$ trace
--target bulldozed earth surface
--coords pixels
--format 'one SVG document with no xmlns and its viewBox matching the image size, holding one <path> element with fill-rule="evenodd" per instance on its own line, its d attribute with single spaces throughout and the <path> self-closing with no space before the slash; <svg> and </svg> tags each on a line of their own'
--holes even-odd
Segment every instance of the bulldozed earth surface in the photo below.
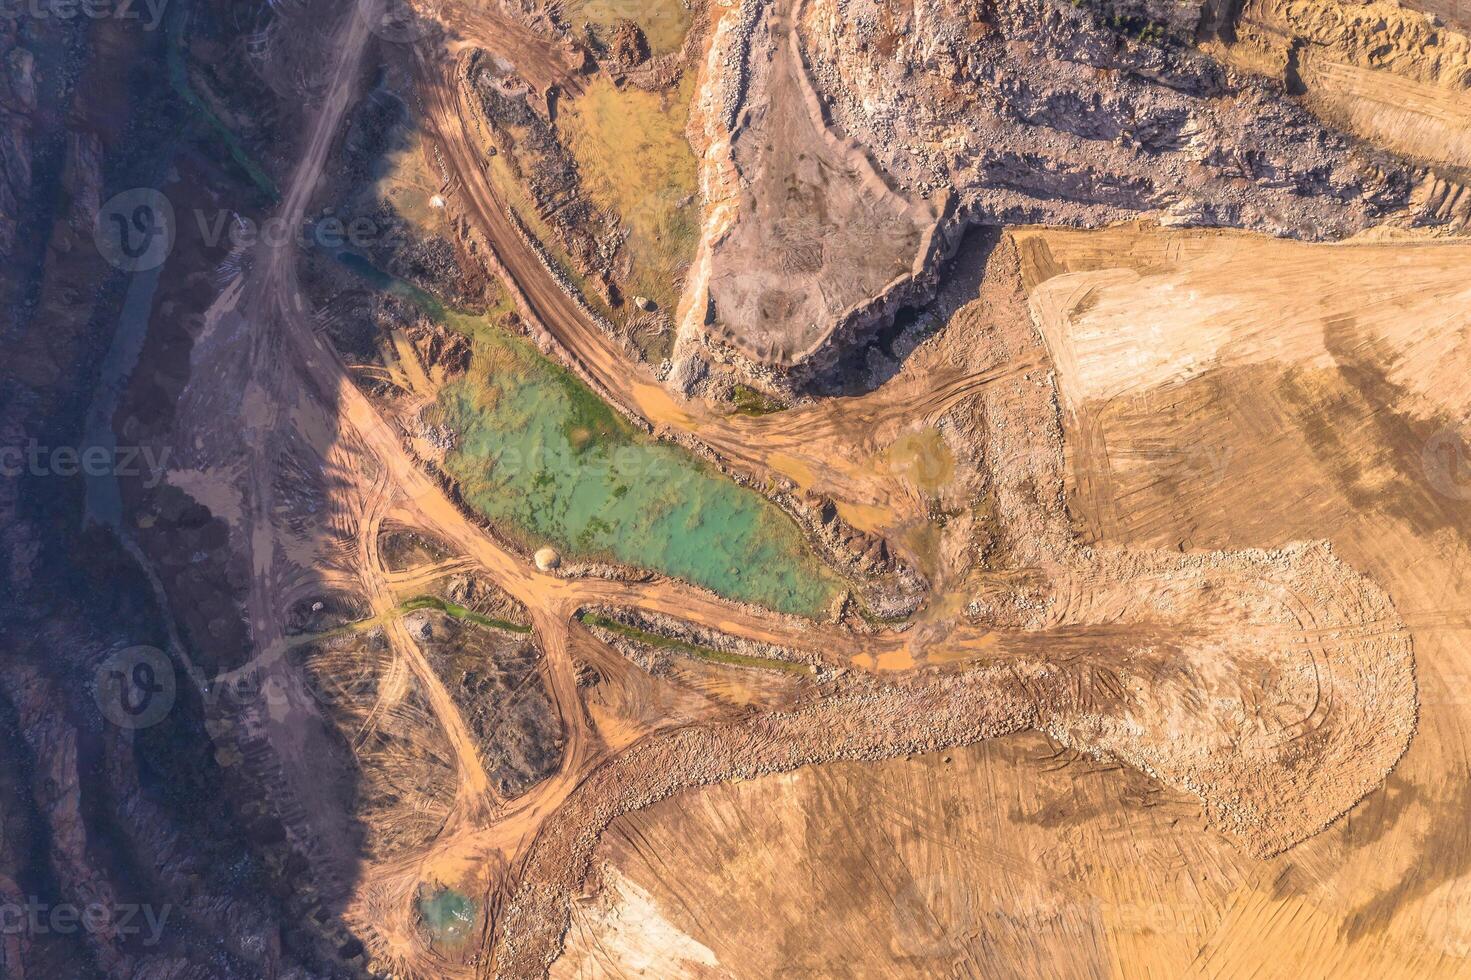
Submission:
<svg viewBox="0 0 1471 980">
<path fill-rule="evenodd" d="M 9 112 L 3 248 L 16 252 L 15 390 L 0 402 L 2 433 L 15 444 L 70 419 L 133 445 L 158 468 L 60 492 L 34 470 L 0 495 L 16 668 L 0 675 L 1 897 L 76 904 L 151 901 L 182 911 L 154 944 L 116 930 L 5 936 L 0 963 L 18 977 L 1456 976 L 1471 970 L 1468 706 L 1471 290 L 1463 127 L 1471 71 L 1463 12 L 1382 3 L 1199 4 L 808 0 L 681 5 L 303 4 L 252 21 L 178 21 L 160 50 L 197 132 L 110 167 L 161 187 L 178 219 L 162 272 L 113 269 L 88 245 L 122 179 L 102 165 L 103 90 L 68 93 L 73 113 Z M 93 674 L 138 645 L 155 648 L 173 707 L 149 725 L 120 724 Z M 43 38 L 16 35 L 7 83 L 24 105 Z M 246 241 L 209 232 L 266 216 L 303 234 Z M 102 32 L 83 61 L 112 71 L 119 41 Z M 59 170 L 55 188 L 25 184 L 27 153 Z M 211 63 L 255 74 L 230 96 Z M 153 119 L 146 85 L 122 109 Z"/>
</svg>

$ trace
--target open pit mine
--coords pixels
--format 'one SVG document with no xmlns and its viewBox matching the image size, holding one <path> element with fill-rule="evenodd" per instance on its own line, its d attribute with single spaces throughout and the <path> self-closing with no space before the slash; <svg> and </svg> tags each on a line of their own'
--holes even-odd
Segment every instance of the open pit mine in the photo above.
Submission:
<svg viewBox="0 0 1471 980">
<path fill-rule="evenodd" d="M 536 978 L 1471 978 L 1471 7 L 1459 0 L 101 0 L 10 4 L 0 18 L 0 976 L 22 980 L 476 980 Z"/>
</svg>

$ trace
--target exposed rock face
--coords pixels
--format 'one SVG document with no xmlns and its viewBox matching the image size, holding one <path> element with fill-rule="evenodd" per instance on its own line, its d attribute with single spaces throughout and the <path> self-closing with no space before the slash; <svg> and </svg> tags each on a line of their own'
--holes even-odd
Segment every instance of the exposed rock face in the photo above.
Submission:
<svg viewBox="0 0 1471 980">
<path fill-rule="evenodd" d="M 1070 4 L 1052 0 L 793 0 L 728 41 L 748 79 L 730 116 L 733 167 L 740 172 L 740 215 L 716 240 L 710 289 L 719 322 L 711 333 L 754 361 L 812 379 L 834 368 L 840 348 L 863 341 L 902 304 L 925 300 L 936 269 L 966 223 L 1095 226 L 1146 214 L 1169 224 L 1225 226 L 1311 240 L 1341 238 L 1392 217 L 1412 222 L 1431 215 L 1415 191 L 1425 169 L 1327 127 L 1277 83 L 1229 68 L 1191 47 L 1201 5 Z M 774 113 L 796 111 L 774 82 L 783 66 L 797 74 L 793 92 L 811 86 L 822 137 L 810 145 L 849 146 L 862 165 L 822 167 L 820 152 L 765 150 Z M 834 207 L 828 228 L 813 226 L 780 242 L 781 212 L 810 216 L 815 210 L 798 192 L 816 183 L 829 201 L 861 197 L 862 168 L 871 162 L 887 191 L 886 234 Z M 779 284 L 797 298 L 783 306 L 737 288 L 742 276 Z M 788 57 L 780 19 L 789 9 L 801 53 Z M 951 210 L 910 217 L 946 193 L 953 195 Z M 816 278 L 810 283 L 791 256 L 808 257 Z M 751 248 L 752 227 L 768 229 L 762 248 Z M 739 263 L 720 260 L 740 242 Z"/>
<path fill-rule="evenodd" d="M 920 575 L 896 556 L 883 538 L 854 528 L 840 516 L 832 501 L 788 495 L 779 500 L 806 532 L 810 541 L 830 564 L 843 569 L 854 583 L 865 606 L 876 616 L 901 618 L 914 614 L 926 595 L 926 584 Z"/>
<path fill-rule="evenodd" d="M 749 49 L 747 98 L 732 133 L 732 162 L 741 179 L 740 220 L 713 244 L 710 289 L 717 316 L 716 337 L 755 361 L 785 369 L 813 358 L 826 347 L 840 324 L 868 314 L 873 301 L 923 273 L 948 246 L 934 237 L 943 205 L 922 195 L 895 192 L 868 160 L 864 147 L 835 133 L 825 123 L 822 104 L 807 75 L 795 21 L 795 2 L 780 2 L 769 8 L 756 24 Z"/>
<path fill-rule="evenodd" d="M 1388 0 L 1343 4 L 1323 0 L 1251 0 L 1207 19 L 1210 52 L 1228 63 L 1277 79 L 1320 119 L 1374 144 L 1434 168 L 1417 186 L 1411 201 L 1416 220 L 1457 235 L 1471 227 L 1471 192 L 1467 188 L 1471 159 L 1471 102 L 1465 95 L 1471 80 L 1471 37 L 1467 37 L 1464 18 L 1450 18 L 1450 25 L 1463 24 L 1459 31 L 1443 24 L 1435 14 L 1422 13 Z"/>
<path fill-rule="evenodd" d="M 1357 231 L 1406 207 L 1418 174 L 1413 167 L 1325 128 L 1277 87 L 1226 68 L 1170 38 L 1139 40 L 1109 26 L 1085 4 L 1076 8 L 1049 0 L 921 0 L 910 9 L 884 0 L 814 0 L 803 22 L 814 76 L 838 125 L 864 142 L 899 183 L 914 188 L 949 185 L 960 195 L 962 211 L 973 222 L 1095 225 L 1153 211 L 1179 223 L 1231 226 L 1305 239 L 1335 238 Z"/>
</svg>

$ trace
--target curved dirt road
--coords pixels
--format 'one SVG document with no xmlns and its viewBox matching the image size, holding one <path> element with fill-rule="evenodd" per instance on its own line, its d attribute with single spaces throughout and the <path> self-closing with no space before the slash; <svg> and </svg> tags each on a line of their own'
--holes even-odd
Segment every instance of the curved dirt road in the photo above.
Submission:
<svg viewBox="0 0 1471 980">
<path fill-rule="evenodd" d="M 393 652 L 391 698 L 413 675 L 455 752 L 461 788 L 440 834 L 424 848 L 365 869 L 352 915 L 372 948 L 409 976 L 471 976 L 474 964 L 449 961 L 425 942 L 417 924 L 416 897 L 424 880 L 471 880 L 484 888 L 485 954 L 478 969 L 510 976 L 537 972 L 558 949 L 570 890 L 580 879 L 591 845 L 611 817 L 687 785 L 832 758 L 894 754 L 1048 724 L 1213 795 L 1218 805 L 1236 805 L 1228 773 L 1198 772 L 1157 745 L 1131 742 L 1118 732 L 1179 722 L 1167 671 L 1150 654 L 1164 635 L 1201 668 L 1188 675 L 1199 690 L 1239 699 L 1271 700 L 1221 681 L 1213 655 L 1242 656 L 1240 621 L 1226 617 L 1204 632 L 1163 600 L 1134 589 L 1140 562 L 1086 566 L 1078 592 L 1113 597 L 1026 630 L 991 630 L 954 615 L 907 632 L 864 636 L 740 605 L 668 579 L 633 582 L 564 578 L 539 571 L 463 512 L 405 447 L 405 437 L 356 386 L 342 360 L 317 333 L 290 248 L 280 248 L 225 292 L 231 313 L 251 328 L 251 374 L 274 407 L 319 398 L 335 415 L 335 444 L 314 446 L 324 460 L 343 444 L 353 448 L 331 502 L 354 537 L 354 568 Z M 670 396 L 561 290 L 514 228 L 476 158 L 458 90 L 418 51 L 426 111 L 460 186 L 459 200 L 490 238 L 533 317 L 604 391 L 652 423 L 679 428 L 759 477 L 772 469 L 876 517 L 872 526 L 890 531 L 924 519 L 921 495 L 874 461 L 897 429 L 1037 367 L 1038 359 L 930 377 L 924 390 L 894 388 L 760 419 L 726 419 Z M 454 568 L 475 568 L 530 611 L 547 687 L 566 739 L 558 771 L 519 797 L 505 801 L 492 792 L 462 715 L 395 614 L 398 601 L 425 573 L 387 573 L 378 548 L 378 530 L 389 513 L 400 524 L 455 544 Z M 774 700 L 733 714 L 687 685 L 639 669 L 572 620 L 579 609 L 597 604 L 665 614 L 720 633 L 789 649 L 815 669 L 799 709 Z M 293 422 L 274 408 L 252 432 L 247 523 L 255 567 L 248 600 L 258 660 L 286 649 L 286 613 L 300 583 L 284 574 L 275 521 L 276 475 L 286 461 L 270 436 Z M 1264 644 L 1323 681 L 1401 669 L 1403 640 L 1391 616 L 1375 605 L 1352 607 L 1352 576 L 1343 577 L 1327 608 L 1366 608 L 1387 625 L 1362 638 L 1350 635 L 1357 621 L 1291 624 L 1264 598 L 1256 611 Z M 370 31 L 366 2 L 344 18 L 332 80 L 284 199 L 281 215 L 290 228 L 300 224 L 353 96 Z M 1264 594 L 1297 583 L 1226 555 L 1192 570 L 1204 584 L 1257 574 Z M 1351 804 L 1356 785 L 1304 805 L 1307 815 L 1285 824 L 1295 834 Z M 1370 709 L 1346 702 L 1334 722 L 1356 728 L 1379 720 Z M 1394 759 L 1376 746 L 1361 775 L 1372 780 Z M 1246 812 L 1243 837 L 1280 815 Z M 1259 749 L 1269 764 L 1282 763 L 1265 740 Z M 598 672 L 595 684 L 580 682 L 581 667 Z"/>
</svg>

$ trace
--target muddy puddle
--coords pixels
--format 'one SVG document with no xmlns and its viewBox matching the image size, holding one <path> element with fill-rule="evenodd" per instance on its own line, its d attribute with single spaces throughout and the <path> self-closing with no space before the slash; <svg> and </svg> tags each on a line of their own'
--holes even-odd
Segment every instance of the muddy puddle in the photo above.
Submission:
<svg viewBox="0 0 1471 980">
<path fill-rule="evenodd" d="M 425 926 L 436 943 L 449 946 L 457 946 L 469 938 L 477 916 L 477 904 L 460 893 L 448 888 L 439 888 L 432 891 L 421 891 L 419 902 L 419 912 Z"/>
</svg>

